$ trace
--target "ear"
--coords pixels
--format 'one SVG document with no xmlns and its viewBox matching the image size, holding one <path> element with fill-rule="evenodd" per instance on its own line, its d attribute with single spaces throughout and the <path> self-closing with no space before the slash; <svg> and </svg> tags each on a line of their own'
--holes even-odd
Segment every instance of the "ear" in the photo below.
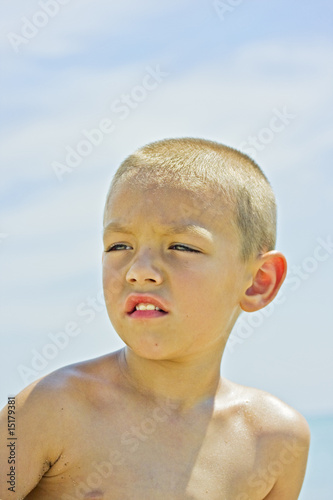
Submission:
<svg viewBox="0 0 333 500">
<path fill-rule="evenodd" d="M 283 254 L 276 251 L 271 251 L 259 256 L 255 264 L 253 275 L 253 281 L 251 286 L 246 291 L 242 298 L 240 305 L 243 310 L 247 312 L 254 312 L 268 305 L 274 298 L 277 294 L 285 278 L 287 270 L 287 263 Z"/>
</svg>

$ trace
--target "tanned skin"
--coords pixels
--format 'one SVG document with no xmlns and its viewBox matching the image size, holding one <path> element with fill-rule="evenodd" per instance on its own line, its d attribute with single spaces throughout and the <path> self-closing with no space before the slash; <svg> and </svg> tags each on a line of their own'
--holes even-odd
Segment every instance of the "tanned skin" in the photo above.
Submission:
<svg viewBox="0 0 333 500">
<path fill-rule="evenodd" d="M 263 253 L 244 262 L 240 257 L 239 236 L 231 222 L 227 207 L 224 217 L 215 218 L 212 210 L 200 211 L 201 193 L 151 185 L 148 201 L 144 188 L 131 189 L 125 181 L 110 198 L 105 219 L 103 266 L 103 282 L 107 309 L 114 328 L 126 345 L 120 351 L 60 369 L 33 383 L 16 397 L 17 449 L 15 492 L 9 491 L 7 482 L 7 408 L 1 414 L 0 455 L 0 499 L 5 500 L 121 500 L 297 500 L 305 473 L 309 444 L 309 428 L 304 418 L 288 405 L 266 392 L 233 383 L 220 376 L 221 359 L 230 332 L 240 312 L 260 310 L 274 299 L 286 275 L 286 260 L 280 252 L 274 251 Z M 139 297 L 138 302 L 158 301 L 161 310 L 128 312 L 131 297 Z M 188 209 L 185 214 L 178 207 L 185 202 Z"/>
</svg>

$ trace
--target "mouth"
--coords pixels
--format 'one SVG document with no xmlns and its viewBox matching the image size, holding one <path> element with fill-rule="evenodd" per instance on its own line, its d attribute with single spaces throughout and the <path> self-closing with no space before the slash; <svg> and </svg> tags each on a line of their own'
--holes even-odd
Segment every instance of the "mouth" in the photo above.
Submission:
<svg viewBox="0 0 333 500">
<path fill-rule="evenodd" d="M 125 305 L 125 311 L 128 316 L 134 319 L 145 318 L 159 318 L 164 316 L 168 314 L 168 310 L 167 307 L 161 299 L 150 295 L 141 295 L 131 294 L 127 299 Z"/>
</svg>

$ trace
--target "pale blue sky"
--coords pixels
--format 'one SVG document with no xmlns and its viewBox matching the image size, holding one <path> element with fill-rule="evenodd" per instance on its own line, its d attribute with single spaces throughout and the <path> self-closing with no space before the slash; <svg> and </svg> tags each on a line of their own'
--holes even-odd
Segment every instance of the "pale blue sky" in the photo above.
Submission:
<svg viewBox="0 0 333 500">
<path fill-rule="evenodd" d="M 1 403 L 33 379 L 66 364 L 103 354 L 121 346 L 98 299 L 101 291 L 101 237 L 103 205 L 109 182 L 120 161 L 137 147 L 160 138 L 188 136 L 203 137 L 246 149 L 254 138 L 257 142 L 255 158 L 265 171 L 275 190 L 279 206 L 278 248 L 286 254 L 289 264 L 289 280 L 282 289 L 280 303 L 270 310 L 270 317 L 242 318 L 248 325 L 235 331 L 236 340 L 226 349 L 222 370 L 225 376 L 241 383 L 270 391 L 307 415 L 333 414 L 333 379 L 332 372 L 333 335 L 331 321 L 333 249 L 322 244 L 333 238 L 332 219 L 333 206 L 332 141 L 333 67 L 332 2 L 243 1 L 223 15 L 210 1 L 173 0 L 163 3 L 150 0 L 117 2 L 84 0 L 71 0 L 52 17 L 38 14 L 44 1 L 18 1 L 9 4 L 1 15 L 2 37 L 0 42 L 4 75 L 2 79 L 1 216 L 0 222 L 1 282 Z M 54 162 L 65 163 L 66 147 L 75 148 L 85 138 L 81 131 L 95 129 L 105 117 L 113 122 L 114 128 L 71 173 L 64 174 L 60 183 L 53 169 Z M 54 345 L 54 333 L 63 331 L 67 322 L 76 322 L 81 331 L 77 336 L 65 336 L 67 345 L 62 348 L 48 347 L 51 359 L 35 361 L 48 343 Z M 112 107 L 125 93 L 137 96 L 125 119 Z M 13 42 L 13 36 L 23 35 L 27 20 L 43 24 L 26 43 Z M 154 89 L 136 90 L 157 67 L 162 73 Z"/>
</svg>

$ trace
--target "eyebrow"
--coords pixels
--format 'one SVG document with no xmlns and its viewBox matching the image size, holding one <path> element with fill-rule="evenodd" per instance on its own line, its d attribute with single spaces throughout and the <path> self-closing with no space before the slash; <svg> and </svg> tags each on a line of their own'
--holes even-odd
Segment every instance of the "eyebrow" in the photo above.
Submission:
<svg viewBox="0 0 333 500">
<path fill-rule="evenodd" d="M 128 228 L 125 226 L 124 226 L 117 222 L 111 222 L 104 228 L 103 232 L 104 234 L 109 232 L 113 232 L 126 233 L 132 234 L 132 231 Z"/>
<path fill-rule="evenodd" d="M 207 229 L 201 226 L 194 224 L 179 224 L 181 225 L 171 226 L 166 230 L 166 234 L 170 235 L 183 234 L 192 234 L 200 236 L 209 237 L 211 238 L 212 236 L 211 232 Z"/>
<path fill-rule="evenodd" d="M 164 231 L 163 231 L 165 235 L 190 234 L 205 237 L 211 239 L 212 235 L 210 231 L 203 227 L 196 224 L 180 224 L 173 226 L 164 226 Z M 107 234 L 109 232 L 116 232 L 129 234 L 133 234 L 133 231 L 129 228 L 117 222 L 111 222 L 104 228 L 104 234 Z"/>
</svg>

